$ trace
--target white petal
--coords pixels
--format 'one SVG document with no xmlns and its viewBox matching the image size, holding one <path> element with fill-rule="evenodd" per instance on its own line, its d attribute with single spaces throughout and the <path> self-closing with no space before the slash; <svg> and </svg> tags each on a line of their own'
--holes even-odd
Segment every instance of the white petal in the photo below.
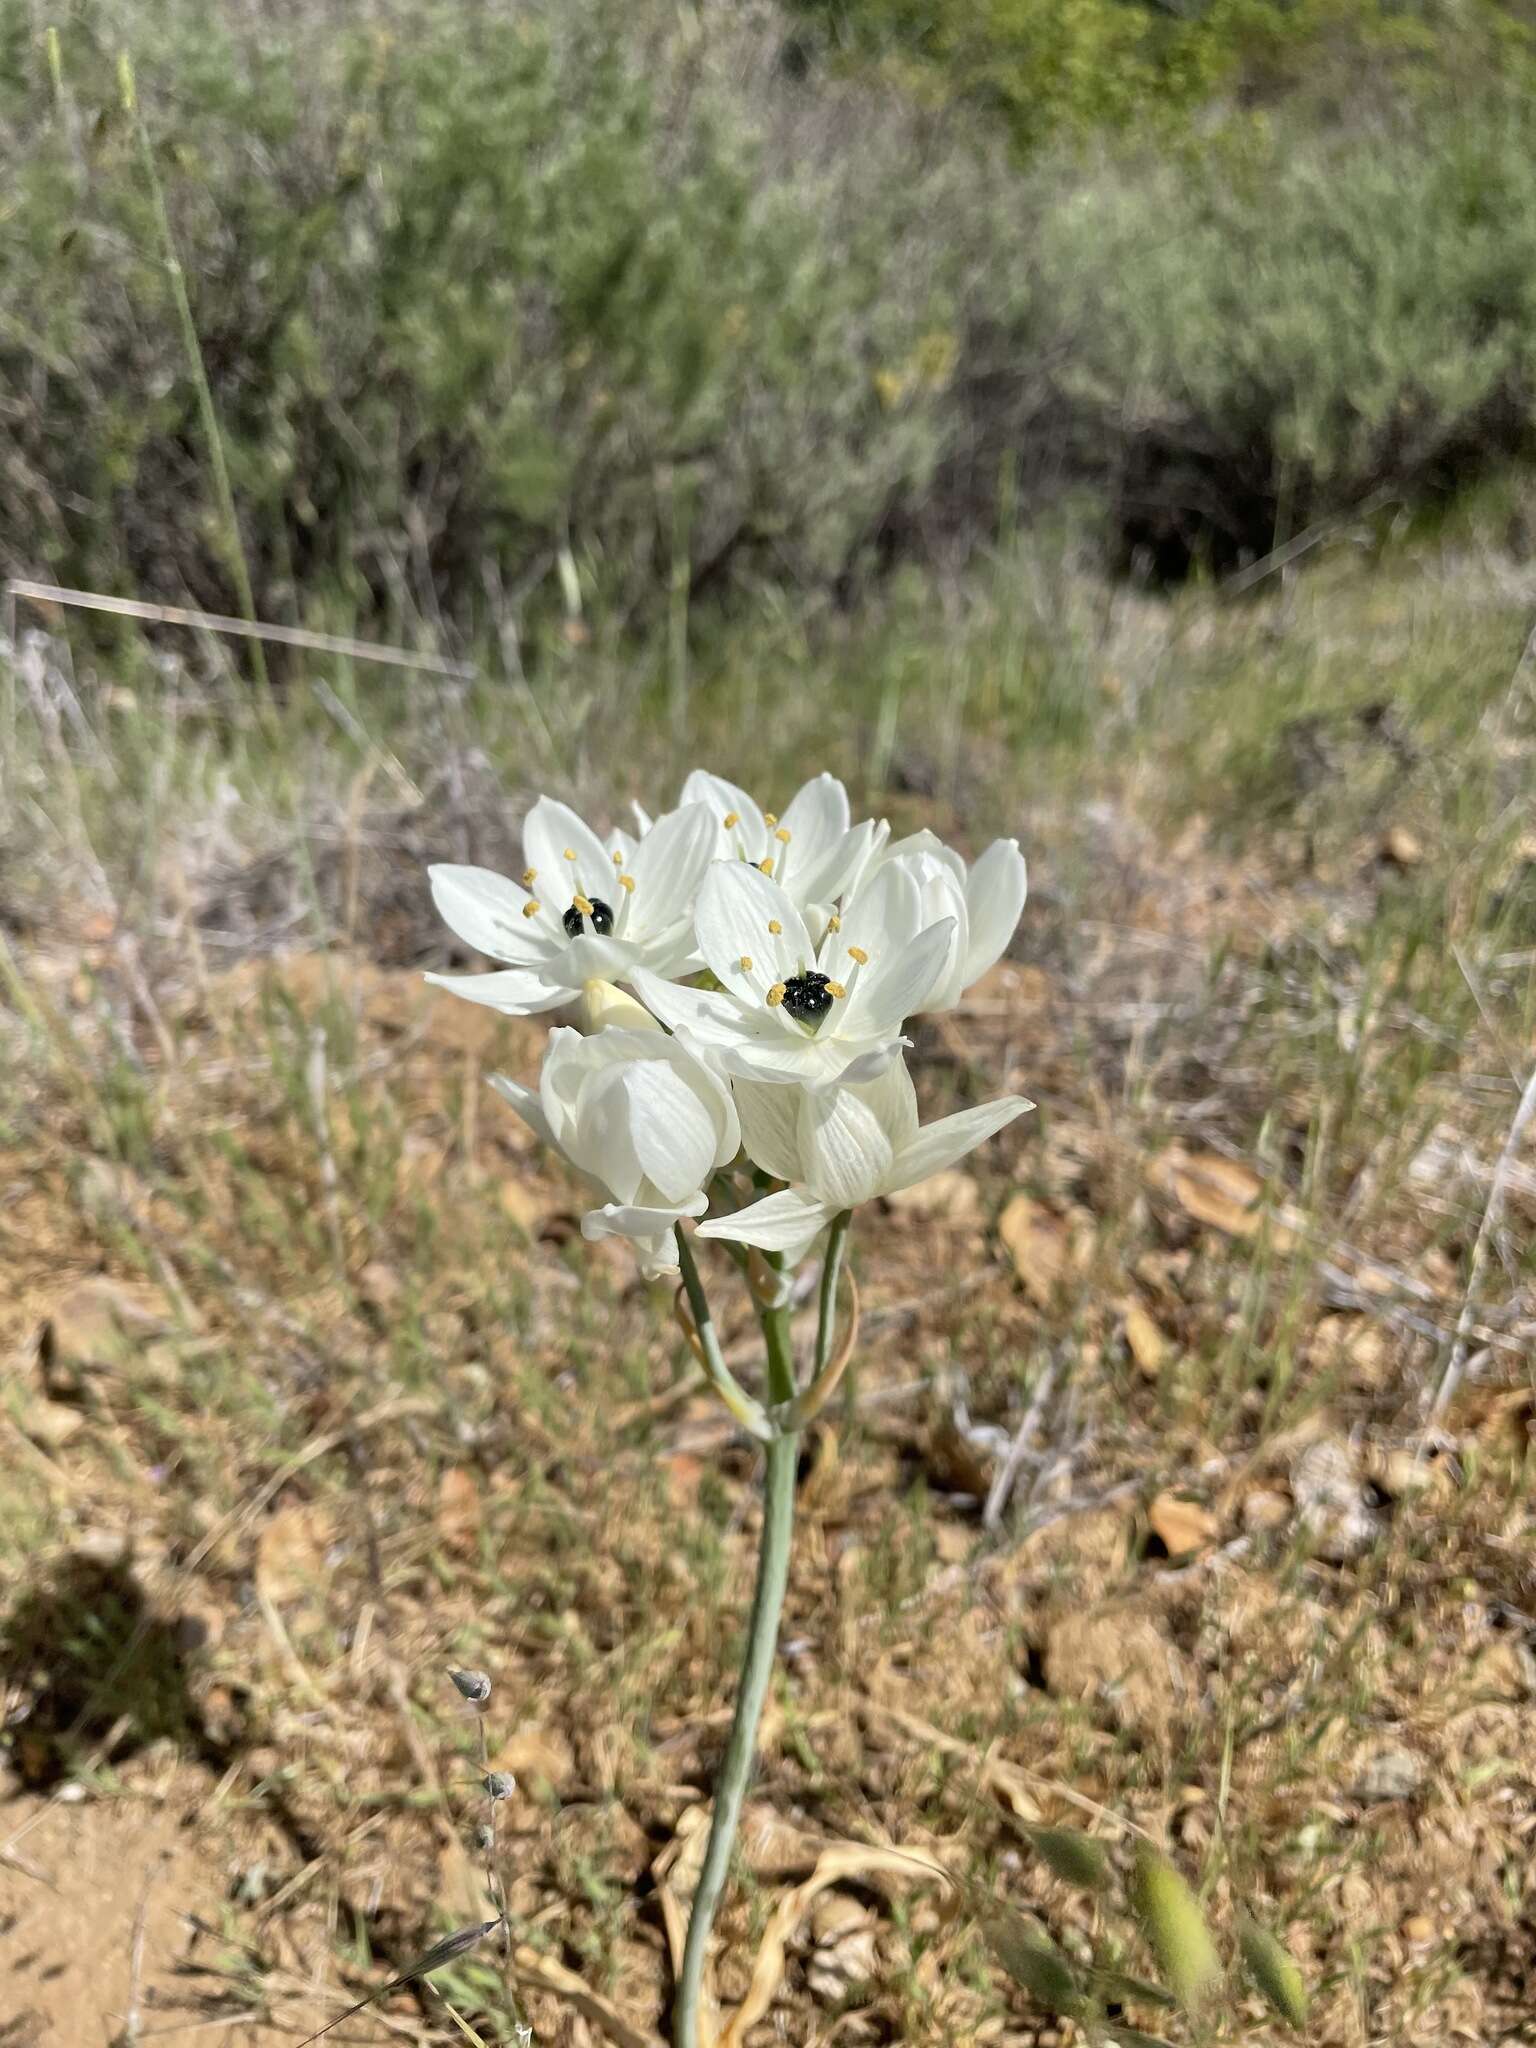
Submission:
<svg viewBox="0 0 1536 2048">
<path fill-rule="evenodd" d="M 850 827 L 850 807 L 845 787 L 835 778 L 825 771 L 802 786 L 779 819 L 777 830 L 789 836 L 779 842 L 784 848 L 783 860 L 797 876 L 806 865 L 815 863 L 846 838 Z"/>
<path fill-rule="evenodd" d="M 622 891 L 621 875 L 633 882 L 624 930 L 626 937 L 639 941 L 662 934 L 691 912 L 708 864 L 717 851 L 718 828 L 709 811 L 703 805 L 689 805 L 663 817 L 642 840 L 614 881 Z"/>
<path fill-rule="evenodd" d="M 767 1007 L 768 990 L 812 966 L 816 957 L 798 910 L 783 889 L 756 868 L 742 862 L 719 861 L 709 867 L 699 897 L 695 924 L 700 951 L 719 982 L 746 1004 Z"/>
<path fill-rule="evenodd" d="M 893 1153 L 899 1152 L 916 1138 L 919 1128 L 916 1098 L 911 1077 L 903 1061 L 889 1060 L 877 1075 L 861 1083 L 844 1082 L 845 1086 L 857 1085 L 859 1097 L 877 1117 L 890 1142 Z"/>
<path fill-rule="evenodd" d="M 588 1242 L 614 1236 L 635 1240 L 650 1278 L 659 1272 L 676 1270 L 678 1262 L 671 1234 L 673 1225 L 683 1216 L 701 1215 L 708 1204 L 701 1193 L 690 1202 L 678 1206 L 662 1208 L 629 1204 L 606 1204 L 584 1213 L 581 1220 L 582 1235 Z"/>
<path fill-rule="evenodd" d="M 686 779 L 679 800 L 680 805 L 702 803 L 706 805 L 721 833 L 716 850 L 721 857 L 744 858 L 753 862 L 765 856 L 768 844 L 768 831 L 761 809 L 749 793 L 724 779 L 702 770 L 693 770 Z M 736 821 L 730 827 L 724 823 L 728 816 Z"/>
<path fill-rule="evenodd" d="M 911 858 L 924 859 L 946 869 L 963 892 L 966 878 L 965 862 L 959 854 L 943 842 L 927 827 L 888 845 L 881 856 L 882 862 Z"/>
<path fill-rule="evenodd" d="M 878 829 L 873 821 L 866 821 L 823 849 L 814 859 L 796 858 L 790 863 L 788 881 L 798 902 L 830 903 L 850 892 L 869 864 Z"/>
<path fill-rule="evenodd" d="M 558 929 L 547 917 L 524 915 L 532 898 L 509 879 L 484 868 L 439 863 L 428 870 L 431 890 L 438 913 L 460 939 L 486 956 L 527 965 L 555 950 Z"/>
<path fill-rule="evenodd" d="M 789 1182 L 805 1178 L 798 1140 L 799 1092 L 794 1086 L 738 1079 L 732 1091 L 740 1122 L 742 1143 L 749 1159 L 766 1174 Z"/>
<path fill-rule="evenodd" d="M 567 806 L 548 797 L 540 797 L 528 814 L 523 827 L 523 844 L 527 866 L 533 873 L 532 892 L 561 918 L 578 893 L 612 903 L 614 866 L 599 837 Z"/>
<path fill-rule="evenodd" d="M 875 958 L 892 947 L 908 943 L 922 928 L 921 896 L 915 879 L 904 865 L 889 863 L 879 866 L 848 901 L 838 933 L 829 933 L 822 952 L 835 960 L 855 945 Z M 842 978 L 844 968 L 838 968 L 835 978 Z"/>
<path fill-rule="evenodd" d="M 537 1091 L 528 1088 L 503 1075 L 491 1076 L 491 1087 L 505 1099 L 542 1142 L 552 1145 L 557 1143 Z"/>
<path fill-rule="evenodd" d="M 718 1130 L 711 1109 L 672 1062 L 660 1060 L 635 1061 L 622 1070 L 628 1103 L 630 1139 L 643 1172 L 667 1202 L 677 1202 L 698 1192 L 715 1168 Z"/>
<path fill-rule="evenodd" d="M 850 991 L 839 1033 L 856 1041 L 865 1036 L 879 1038 L 898 1031 L 902 1021 L 918 1012 L 945 968 L 952 945 L 954 921 L 946 918 L 903 944 L 891 946 L 879 956 L 873 956 Z"/>
<path fill-rule="evenodd" d="M 855 1090 L 837 1087 L 805 1091 L 801 1104 L 799 1124 L 800 1148 L 807 1162 L 806 1185 L 809 1193 L 834 1211 L 852 1208 L 878 1194 L 890 1174 L 894 1156 L 892 1144 L 875 1108 Z"/>
<path fill-rule="evenodd" d="M 1004 955 L 1019 921 L 1027 895 L 1027 867 L 1015 839 L 996 839 L 974 865 L 965 888 L 970 930 L 964 958 L 963 979 L 967 987 Z"/>
<path fill-rule="evenodd" d="M 536 971 L 528 968 L 511 968 L 504 971 L 454 977 L 429 972 L 424 978 L 427 982 L 466 1000 L 515 1016 L 539 1014 L 569 1003 L 573 997 L 570 988 L 546 979 Z"/>
<path fill-rule="evenodd" d="M 897 1154 L 887 1193 L 912 1186 L 946 1168 L 1033 1106 L 1026 1098 L 1011 1096 L 945 1117 L 923 1128 L 916 1138 Z"/>
<path fill-rule="evenodd" d="M 667 981 L 643 968 L 635 968 L 627 979 L 647 1008 L 671 1030 L 690 1036 L 709 1046 L 729 1047 L 761 1037 L 781 1044 L 783 1036 L 766 1010 L 761 1011 L 762 1024 L 732 996 L 718 991 L 697 989 L 682 983 Z"/>
<path fill-rule="evenodd" d="M 637 1150 L 626 1072 L 616 1064 L 588 1073 L 580 1084 L 562 1143 L 575 1164 L 621 1203 L 635 1202 L 646 1175 Z M 584 1042 L 594 1046 L 602 1044 L 602 1035 Z"/>
<path fill-rule="evenodd" d="M 796 1190 L 783 1190 L 732 1214 L 712 1218 L 698 1226 L 698 1236 L 723 1238 L 756 1246 L 764 1250 L 787 1252 L 795 1263 L 832 1219 L 836 1211 Z"/>
<path fill-rule="evenodd" d="M 649 813 L 637 800 L 632 800 L 631 810 L 636 822 L 637 833 L 643 837 L 651 828 L 653 822 Z"/>
</svg>

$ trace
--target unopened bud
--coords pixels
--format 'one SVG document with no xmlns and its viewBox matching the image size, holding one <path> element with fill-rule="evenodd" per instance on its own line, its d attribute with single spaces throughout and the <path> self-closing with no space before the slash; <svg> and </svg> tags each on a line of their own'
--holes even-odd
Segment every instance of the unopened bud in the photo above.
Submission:
<svg viewBox="0 0 1536 2048">
<path fill-rule="evenodd" d="M 490 1676 L 483 1671 L 462 1669 L 450 1669 L 448 1676 L 463 1699 L 477 1706 L 484 1705 L 490 1698 L 492 1686 Z"/>
<path fill-rule="evenodd" d="M 611 982 L 594 979 L 583 984 L 581 1003 L 582 1028 L 589 1035 L 611 1028 L 662 1030 L 660 1023 L 638 1000 Z"/>
<path fill-rule="evenodd" d="M 491 1771 L 484 1776 L 482 1783 L 487 1795 L 494 1801 L 501 1801 L 511 1798 L 516 1788 L 516 1780 L 512 1774 L 499 1771 Z"/>
</svg>

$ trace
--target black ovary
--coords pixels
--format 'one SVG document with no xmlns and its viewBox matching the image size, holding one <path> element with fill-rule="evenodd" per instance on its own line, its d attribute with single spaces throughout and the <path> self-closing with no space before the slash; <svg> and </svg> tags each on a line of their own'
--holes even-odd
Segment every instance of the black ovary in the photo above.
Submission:
<svg viewBox="0 0 1536 2048">
<path fill-rule="evenodd" d="M 610 935 L 613 928 L 613 911 L 607 903 L 598 898 L 591 898 L 591 914 L 590 921 L 593 931 L 600 936 Z M 588 920 L 574 902 L 563 915 L 562 921 L 567 934 L 573 938 L 581 936 Z"/>
<path fill-rule="evenodd" d="M 834 1001 L 829 988 L 829 977 L 817 971 L 812 971 L 787 980 L 784 985 L 783 1003 L 787 1012 L 799 1022 L 818 1023 L 828 1014 Z"/>
</svg>

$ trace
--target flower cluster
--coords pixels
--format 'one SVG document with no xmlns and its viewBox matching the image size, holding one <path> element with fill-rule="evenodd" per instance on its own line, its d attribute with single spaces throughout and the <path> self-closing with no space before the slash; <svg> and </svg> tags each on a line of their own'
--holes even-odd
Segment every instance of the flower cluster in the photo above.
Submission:
<svg viewBox="0 0 1536 2048">
<path fill-rule="evenodd" d="M 541 797 L 526 818 L 519 880 L 468 866 L 435 866 L 430 877 L 438 911 L 462 942 L 504 965 L 494 973 L 428 977 L 462 997 L 519 1016 L 579 1003 L 588 1032 L 552 1030 L 537 1089 L 499 1078 L 496 1085 L 525 1121 L 602 1192 L 583 1220 L 584 1235 L 629 1238 L 648 1276 L 677 1269 L 677 1226 L 698 1218 L 700 1234 L 759 1248 L 794 1263 L 839 1214 L 940 1171 L 1030 1106 L 1015 1096 L 921 1126 L 904 1060 L 908 1019 L 951 1008 L 1006 949 L 1025 903 L 1026 867 L 1015 840 L 996 840 L 972 867 L 926 830 L 893 843 L 885 821 L 852 822 L 846 789 L 827 773 L 808 781 L 778 817 L 723 779 L 695 770 L 672 811 L 602 838 L 565 805 Z M 758 1199 L 738 1205 L 737 1161 L 749 1168 Z"/>
</svg>

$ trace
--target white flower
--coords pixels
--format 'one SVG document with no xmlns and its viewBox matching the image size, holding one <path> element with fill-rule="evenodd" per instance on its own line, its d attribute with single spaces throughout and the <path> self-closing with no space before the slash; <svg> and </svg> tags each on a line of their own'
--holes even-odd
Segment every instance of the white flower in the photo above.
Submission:
<svg viewBox="0 0 1536 2048">
<path fill-rule="evenodd" d="M 796 1090 L 738 1082 L 734 1090 L 747 1154 L 761 1169 L 793 1185 L 736 1212 L 715 1218 L 699 1227 L 700 1235 L 727 1238 L 799 1259 L 836 1215 L 873 1198 L 902 1191 L 943 1170 L 1033 1105 L 1022 1097 L 1010 1096 L 919 1126 L 913 1085 L 903 1063 L 897 1060 L 875 1081 L 853 1086 Z"/>
<path fill-rule="evenodd" d="M 1027 869 L 1016 839 L 996 839 L 968 872 L 963 858 L 926 829 L 886 847 L 879 855 L 876 870 L 892 863 L 905 869 L 919 886 L 925 924 L 950 916 L 955 922 L 953 946 L 933 986 L 913 1014 L 929 1014 L 952 1009 L 971 985 L 1004 954 L 1021 915 L 1027 891 Z"/>
<path fill-rule="evenodd" d="M 693 954 L 693 906 L 718 835 L 712 816 L 703 806 L 688 805 L 656 821 L 637 839 L 617 833 L 608 847 L 566 806 L 542 796 L 526 818 L 523 841 L 525 864 L 521 886 L 484 868 L 442 864 L 429 870 L 434 902 L 453 932 L 477 951 L 510 964 L 504 972 L 466 976 L 429 975 L 427 979 L 467 999 L 519 1016 L 568 1004 L 589 980 L 626 980 L 639 964 L 663 975 L 683 970 Z"/>
<path fill-rule="evenodd" d="M 951 919 L 923 928 L 919 887 L 903 866 L 887 866 L 857 891 L 842 913 L 830 916 L 819 946 L 814 945 L 800 912 L 777 882 L 746 863 L 715 862 L 707 873 L 696 914 L 697 944 L 720 989 L 704 990 L 667 982 L 640 969 L 631 976 L 634 988 L 649 1008 L 722 1070 L 753 1080 L 819 1084 L 872 1078 L 902 1046 L 901 1024 L 931 987 L 953 943 Z"/>
<path fill-rule="evenodd" d="M 607 1029 L 588 1037 L 566 1027 L 551 1031 L 537 1091 L 498 1075 L 492 1083 L 535 1133 L 611 1198 L 582 1217 L 582 1233 L 589 1241 L 612 1235 L 632 1239 L 647 1278 L 677 1268 L 672 1229 L 680 1218 L 702 1215 L 707 1208 L 706 1183 L 740 1148 L 739 1123 L 728 1087 L 674 1038 L 653 1030 Z"/>
<path fill-rule="evenodd" d="M 849 798 L 843 784 L 825 772 L 806 782 L 790 801 L 782 816 L 764 812 L 746 790 L 703 770 L 693 770 L 686 779 L 679 800 L 681 804 L 703 804 L 718 826 L 713 857 L 757 867 L 781 886 L 803 913 L 825 910 L 856 886 L 890 832 L 884 820 L 851 827 Z"/>
</svg>

